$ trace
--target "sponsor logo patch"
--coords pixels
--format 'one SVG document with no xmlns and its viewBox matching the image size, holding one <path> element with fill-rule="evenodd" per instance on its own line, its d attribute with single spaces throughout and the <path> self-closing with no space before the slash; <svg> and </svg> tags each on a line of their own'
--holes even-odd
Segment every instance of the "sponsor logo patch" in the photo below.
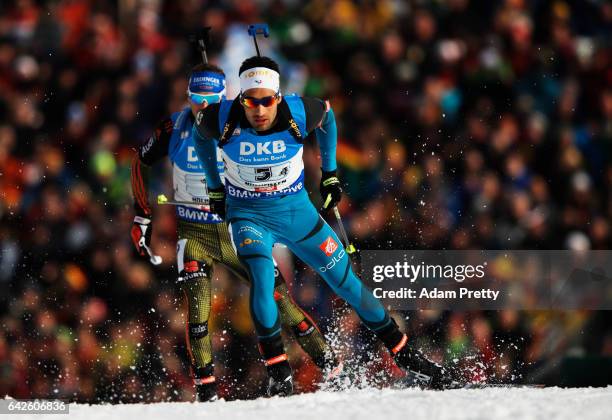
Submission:
<svg viewBox="0 0 612 420">
<path fill-rule="evenodd" d="M 258 143 L 240 142 L 240 155 L 245 156 L 254 155 L 252 154 L 261 155 L 268 155 L 282 153 L 286 151 L 287 149 L 285 142 L 282 140 L 277 140 L 273 141 L 267 141 L 262 143 Z"/>
<path fill-rule="evenodd" d="M 184 263 L 184 271 L 188 273 L 192 273 L 197 271 L 199 270 L 199 266 L 197 261 L 190 261 Z"/>
<path fill-rule="evenodd" d="M 266 76 L 272 73 L 268 72 L 270 71 L 263 69 L 265 70 L 257 70 L 251 71 L 245 75 L 245 77 L 250 78 L 256 76 Z"/>
<path fill-rule="evenodd" d="M 297 333 L 299 337 L 303 337 L 308 335 L 312 333 L 314 330 L 314 326 L 310 325 L 305 321 L 301 321 L 297 326 Z"/>
<path fill-rule="evenodd" d="M 296 193 L 303 189 L 303 183 L 300 181 L 291 186 L 281 190 L 261 192 L 255 191 L 250 191 L 240 188 L 235 187 L 231 185 L 226 185 L 227 189 L 227 193 L 229 196 L 246 199 L 251 199 L 265 197 L 270 197 L 275 196 L 279 194 L 283 194 L 288 195 Z"/>
<path fill-rule="evenodd" d="M 334 268 L 342 259 L 345 255 L 346 254 L 344 249 L 342 249 L 338 254 L 337 256 L 332 256 L 331 260 L 324 266 L 319 267 L 319 271 L 324 272 L 325 272 Z"/>
<path fill-rule="evenodd" d="M 319 245 L 319 247 L 325 254 L 325 255 L 329 257 L 333 255 L 338 248 L 338 245 L 330 235 L 324 242 Z"/>
<path fill-rule="evenodd" d="M 199 323 L 189 324 L 189 334 L 190 338 L 197 339 L 205 337 L 208 333 L 208 327 L 207 322 L 203 323 Z"/>
<path fill-rule="evenodd" d="M 240 247 L 244 247 L 255 243 L 259 244 L 263 244 L 263 241 L 256 239 L 246 238 L 240 243 Z"/>
<path fill-rule="evenodd" d="M 253 227 L 248 225 L 244 225 L 239 228 L 238 233 L 239 234 L 243 233 L 248 232 L 255 234 L 256 236 L 263 237 L 263 234 Z"/>
<path fill-rule="evenodd" d="M 159 134 L 156 133 L 155 137 L 150 137 L 147 143 L 141 148 L 141 152 L 140 155 L 143 156 L 149 152 L 155 141 L 155 138 L 159 138 Z M 161 130 L 157 129 L 156 132 Z"/>
<path fill-rule="evenodd" d="M 177 208 L 177 213 L 180 218 L 191 221 L 196 222 L 211 223 L 222 222 L 222 219 L 218 215 L 197 209 L 181 206 Z"/>
</svg>

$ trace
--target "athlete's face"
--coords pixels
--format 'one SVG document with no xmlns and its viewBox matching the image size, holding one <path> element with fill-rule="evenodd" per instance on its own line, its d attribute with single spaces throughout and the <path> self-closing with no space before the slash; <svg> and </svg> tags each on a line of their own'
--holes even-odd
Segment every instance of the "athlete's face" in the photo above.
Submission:
<svg viewBox="0 0 612 420">
<path fill-rule="evenodd" d="M 282 100 L 280 96 L 270 101 L 270 106 L 265 106 L 262 104 L 254 104 L 248 99 L 253 99 L 258 100 L 275 96 L 278 93 L 268 88 L 254 88 L 248 90 L 243 93 L 243 99 L 242 103 L 247 120 L 256 131 L 264 131 L 269 129 L 274 125 L 277 115 L 278 103 Z M 248 107 L 246 103 L 251 103 Z"/>
</svg>

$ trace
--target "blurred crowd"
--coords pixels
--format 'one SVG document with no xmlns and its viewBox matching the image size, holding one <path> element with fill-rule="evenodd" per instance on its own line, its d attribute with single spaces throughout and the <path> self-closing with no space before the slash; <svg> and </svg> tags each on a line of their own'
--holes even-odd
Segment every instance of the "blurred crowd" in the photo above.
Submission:
<svg viewBox="0 0 612 420">
<path fill-rule="evenodd" d="M 607 1 L 445 0 L 330 0 L 298 1 L 17 0 L 0 5 L 0 396 L 53 397 L 92 402 L 187 400 L 193 398 L 184 339 L 184 310 L 175 286 L 175 225 L 172 208 L 155 207 L 153 246 L 165 261 L 158 269 L 134 258 L 129 233 L 133 216 L 128 169 L 134 147 L 149 137 L 156 120 L 185 106 L 186 76 L 198 58 L 186 39 L 202 25 L 214 28 L 210 56 L 226 70 L 231 91 L 235 93 L 238 65 L 255 52 L 245 30 L 247 23 L 268 22 L 272 32 L 262 49 L 280 62 L 288 91 L 330 99 L 339 123 L 338 160 L 346 194 L 340 208 L 359 249 L 611 249 L 612 206 L 612 3 Z M 468 365 L 474 377 L 517 382 L 547 368 L 549 361 L 569 352 L 612 356 L 612 332 L 609 312 L 456 312 L 422 311 L 396 314 L 415 339 L 438 360 Z M 212 324 L 217 372 L 225 398 L 249 398 L 260 395 L 264 376 L 248 315 L 247 288 L 221 269 L 216 277 Z M 315 274 L 278 250 L 294 295 L 332 336 L 340 329 L 336 343 L 372 377 L 387 360 L 375 356 L 370 340 Z M 316 369 L 292 343 L 291 357 L 300 390 L 313 390 L 319 377 Z M 307 182 L 314 201 L 318 200 L 319 155 L 312 143 L 306 149 Z M 152 183 L 153 192 L 171 192 L 168 165 L 162 165 Z"/>
</svg>

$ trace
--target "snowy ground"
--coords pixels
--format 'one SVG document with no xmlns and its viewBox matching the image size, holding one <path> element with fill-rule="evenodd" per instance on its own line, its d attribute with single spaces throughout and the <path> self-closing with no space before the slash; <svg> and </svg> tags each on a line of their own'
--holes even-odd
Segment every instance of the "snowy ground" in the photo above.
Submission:
<svg viewBox="0 0 612 420">
<path fill-rule="evenodd" d="M 506 419 L 517 420 L 534 419 L 575 420 L 612 419 L 612 386 L 604 388 L 561 389 L 557 388 L 535 389 L 531 388 L 452 390 L 442 392 L 413 390 L 354 390 L 336 393 L 324 392 L 305 394 L 284 398 L 261 399 L 249 401 L 218 402 L 205 404 L 183 403 L 168 403 L 121 405 L 70 405 L 70 416 L 54 415 L 19 415 L 19 419 L 30 418 L 38 420 L 47 419 L 74 418 L 91 420 L 106 419 L 154 420 L 208 418 L 217 420 L 228 419 L 296 420 L 306 419 L 325 420 L 348 419 L 352 420 L 367 419 L 437 420 L 444 419 Z"/>
</svg>

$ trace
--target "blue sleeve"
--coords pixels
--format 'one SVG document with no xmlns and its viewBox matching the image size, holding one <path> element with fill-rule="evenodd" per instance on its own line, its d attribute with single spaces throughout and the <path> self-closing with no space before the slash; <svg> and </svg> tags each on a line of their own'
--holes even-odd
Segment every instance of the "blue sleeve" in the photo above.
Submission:
<svg viewBox="0 0 612 420">
<path fill-rule="evenodd" d="M 321 154 L 323 172 L 333 171 L 337 169 L 336 157 L 337 139 L 337 129 L 336 122 L 333 110 L 330 108 L 327 113 L 326 113 L 321 126 L 315 129 L 316 136 L 318 141 Z"/>
<path fill-rule="evenodd" d="M 192 129 L 192 134 L 194 141 L 195 149 L 199 159 L 203 166 L 207 184 L 209 188 L 219 188 L 223 186 L 217 167 L 217 140 L 210 138 L 203 138 L 195 124 Z"/>
</svg>

